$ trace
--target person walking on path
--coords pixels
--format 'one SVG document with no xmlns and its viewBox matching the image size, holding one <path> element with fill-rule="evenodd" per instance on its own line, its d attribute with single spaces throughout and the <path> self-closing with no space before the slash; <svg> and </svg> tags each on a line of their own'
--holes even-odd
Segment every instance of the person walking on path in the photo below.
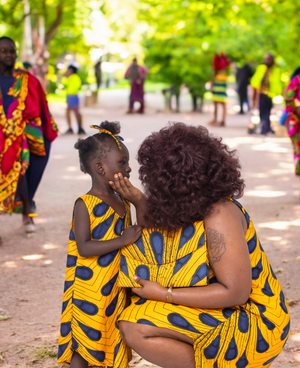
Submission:
<svg viewBox="0 0 300 368">
<path fill-rule="evenodd" d="M 244 114 L 244 105 L 246 102 L 248 109 L 249 112 L 250 110 L 250 104 L 248 96 L 248 87 L 250 83 L 250 80 L 253 74 L 251 69 L 248 63 L 246 63 L 241 67 L 237 67 L 236 74 L 236 82 L 237 92 L 239 97 L 240 109 L 239 114 Z"/>
<path fill-rule="evenodd" d="M 274 133 L 271 127 L 270 116 L 273 105 L 272 101 L 273 97 L 277 96 L 282 94 L 282 86 L 281 82 L 280 69 L 275 63 L 274 55 L 268 51 L 264 57 L 264 61 L 256 68 L 255 72 L 250 81 L 250 83 L 253 88 L 252 105 L 252 109 L 259 108 L 259 113 L 261 130 L 260 134 L 265 135 L 270 132 L 270 133 Z"/>
<path fill-rule="evenodd" d="M 91 176 L 92 186 L 90 191 L 76 200 L 74 207 L 73 216 L 69 237 L 67 264 L 58 353 L 58 363 L 68 364 L 71 368 L 102 367 L 112 367 L 127 368 L 131 355 L 131 351 L 122 340 L 117 323 L 117 318 L 128 304 L 126 298 L 126 290 L 117 286 L 117 281 L 121 256 L 120 248 L 133 242 L 139 238 L 141 233 L 141 226 L 130 226 L 130 203 L 122 198 L 113 191 L 109 183 L 117 173 L 129 179 L 131 170 L 129 163 L 129 153 L 118 134 L 120 130 L 119 123 L 102 122 L 100 127 L 90 126 L 99 130 L 96 134 L 85 139 L 81 139 L 74 145 L 79 152 L 81 170 Z"/>
<path fill-rule="evenodd" d="M 39 81 L 30 73 L 23 69 L 14 69 L 17 56 L 15 43 L 10 37 L 0 37 L 0 212 L 11 213 L 20 211 L 23 215 L 23 223 L 27 232 L 31 232 L 35 230 L 33 218 L 36 214 L 35 203 L 33 199 L 48 161 L 51 143 L 58 136 L 58 129 L 50 114 L 45 94 Z"/>
<path fill-rule="evenodd" d="M 285 112 L 287 116 L 285 122 L 286 127 L 287 125 L 287 131 L 290 138 L 293 146 L 294 156 L 295 170 L 295 174 L 300 177 L 300 67 L 298 67 L 291 76 L 291 79 L 286 91 L 286 97 L 285 101 L 286 103 L 286 107 Z"/>
<path fill-rule="evenodd" d="M 208 123 L 209 125 L 218 126 L 225 126 L 226 116 L 226 105 L 227 95 L 226 91 L 227 87 L 228 69 L 230 64 L 227 58 L 223 52 L 221 55 L 215 55 L 213 62 L 213 70 L 212 93 L 212 98 L 214 105 L 214 116 L 213 120 Z M 218 109 L 219 105 L 222 109 L 222 115 L 221 120 L 222 121 L 218 122 Z"/>
<path fill-rule="evenodd" d="M 78 93 L 81 87 L 82 82 L 77 72 L 78 68 L 73 65 L 70 65 L 67 70 L 62 80 L 62 84 L 66 87 L 67 101 L 66 118 L 68 126 L 68 130 L 64 134 L 73 134 L 74 132 L 72 128 L 71 119 L 71 112 L 73 112 L 76 118 L 78 129 L 78 134 L 86 134 L 82 126 L 82 116 L 79 110 L 79 102 L 80 104 Z"/>
<path fill-rule="evenodd" d="M 133 244 L 123 248 L 119 285 L 132 287 L 132 301 L 118 319 L 124 341 L 146 360 L 163 368 L 238 367 L 269 367 L 282 350 L 290 332 L 290 314 L 282 289 L 263 249 L 251 218 L 245 209 L 236 199 L 243 195 L 244 181 L 241 176 L 240 165 L 235 153 L 218 138 L 210 134 L 205 127 L 174 123 L 147 137 L 138 149 L 139 175 L 146 192 L 143 219 L 137 222 L 143 226 L 142 237 Z M 132 187 L 129 180 L 115 179 L 113 188 L 126 198 L 126 191 L 130 193 L 137 188 Z"/>
<path fill-rule="evenodd" d="M 148 72 L 146 68 L 138 65 L 136 57 L 134 58 L 131 65 L 130 65 L 125 74 L 125 79 L 130 80 L 130 84 L 131 88 L 129 100 L 129 108 L 127 113 L 134 113 L 134 102 L 140 102 L 140 108 L 136 112 L 143 114 L 144 112 L 144 82 Z"/>
</svg>

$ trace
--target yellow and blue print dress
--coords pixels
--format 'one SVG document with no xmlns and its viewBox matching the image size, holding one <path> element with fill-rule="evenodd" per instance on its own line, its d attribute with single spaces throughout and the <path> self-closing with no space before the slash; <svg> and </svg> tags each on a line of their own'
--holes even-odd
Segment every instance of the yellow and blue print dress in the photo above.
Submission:
<svg viewBox="0 0 300 368">
<path fill-rule="evenodd" d="M 118 326 L 117 319 L 126 306 L 126 289 L 120 288 L 117 284 L 120 261 L 120 250 L 116 250 L 101 256 L 89 257 L 81 257 L 78 252 L 75 239 L 74 228 L 74 215 L 69 237 L 65 284 L 63 299 L 58 354 L 58 362 L 70 365 L 73 351 L 77 351 L 89 364 L 89 367 L 115 367 L 126 368 L 131 357 L 131 351 L 121 339 Z M 112 208 L 100 199 L 91 195 L 85 195 L 80 197 L 84 202 L 88 210 L 90 221 L 91 240 L 105 241 L 119 237 L 124 229 L 130 225 L 130 205 L 127 201 L 123 200 L 126 212 L 124 217 L 120 217 Z"/>
<path fill-rule="evenodd" d="M 240 368 L 269 367 L 273 361 L 281 351 L 287 339 L 290 328 L 290 317 L 288 307 L 283 293 L 260 242 L 251 219 L 245 210 L 238 202 L 234 201 L 243 212 L 247 222 L 247 231 L 245 236 L 248 246 L 252 269 L 252 289 L 247 303 L 241 306 L 219 309 L 200 309 L 143 299 L 137 296 L 133 296 L 131 305 L 121 314 L 120 320 L 160 327 L 177 331 L 192 338 L 194 347 L 196 368 L 227 368 Z M 207 260 L 203 259 L 198 262 L 203 262 L 196 270 L 197 275 L 192 276 L 188 270 L 185 275 L 191 282 L 192 287 L 196 277 L 198 285 L 205 285 L 218 282 Z M 207 247 L 204 227 L 195 222 L 195 230 L 193 238 L 187 237 L 185 229 L 178 230 L 182 233 L 176 246 L 173 242 L 172 252 L 176 253 L 187 242 L 195 240 L 207 254 Z M 167 243 L 162 241 L 155 230 L 156 236 L 151 236 L 151 232 L 148 228 L 143 234 L 144 241 L 144 233 L 149 234 L 147 241 L 151 244 L 154 256 L 158 259 L 166 252 L 171 251 Z M 172 273 L 178 273 L 185 263 L 180 258 Z M 134 243 L 141 248 L 141 241 Z M 197 239 L 202 239 L 200 244 Z M 207 267 L 207 272 L 202 271 Z"/>
</svg>

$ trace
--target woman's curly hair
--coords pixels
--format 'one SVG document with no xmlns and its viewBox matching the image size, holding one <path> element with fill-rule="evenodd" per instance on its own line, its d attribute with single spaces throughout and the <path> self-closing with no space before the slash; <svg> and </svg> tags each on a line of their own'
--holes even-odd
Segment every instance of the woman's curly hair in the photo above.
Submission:
<svg viewBox="0 0 300 368">
<path fill-rule="evenodd" d="M 137 158 L 140 165 L 139 176 L 145 188 L 147 198 L 145 214 L 146 227 L 166 228 L 170 231 L 187 226 L 196 221 L 201 221 L 204 217 L 212 212 L 213 205 L 220 201 L 224 201 L 226 197 L 239 198 L 243 195 L 244 181 L 241 177 L 239 160 L 235 155 L 235 151 L 231 150 L 223 143 L 222 139 L 209 134 L 208 130 L 202 126 L 189 126 L 182 123 L 173 123 L 157 132 L 153 133 L 144 140 L 139 149 Z"/>
</svg>

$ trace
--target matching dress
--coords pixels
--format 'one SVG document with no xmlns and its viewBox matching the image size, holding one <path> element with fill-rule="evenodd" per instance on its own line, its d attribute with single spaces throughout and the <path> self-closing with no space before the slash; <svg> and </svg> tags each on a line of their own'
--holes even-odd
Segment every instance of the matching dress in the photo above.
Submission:
<svg viewBox="0 0 300 368">
<path fill-rule="evenodd" d="M 244 305 L 220 309 L 209 309 L 193 308 L 174 304 L 142 299 L 136 295 L 132 297 L 131 305 L 124 310 L 119 319 L 127 321 L 170 329 L 192 337 L 195 355 L 196 368 L 224 368 L 228 367 L 235 368 L 269 367 L 273 361 L 281 351 L 287 339 L 290 328 L 290 317 L 288 307 L 283 293 L 260 242 L 251 219 L 239 202 L 233 201 L 239 206 L 247 221 L 247 231 L 245 236 L 248 246 L 252 269 L 252 289 L 248 300 Z M 143 241 L 148 236 L 147 243 L 151 244 L 154 254 L 160 257 L 165 250 L 160 248 L 162 243 L 156 243 L 157 236 L 152 236 L 148 228 L 143 234 Z M 199 228 L 195 223 L 196 232 L 193 237 L 201 239 L 204 233 L 205 240 L 199 245 L 207 254 L 207 246 L 204 226 Z M 218 282 L 208 262 L 208 278 L 203 277 L 203 285 Z M 179 250 L 186 240 L 184 229 L 180 229 L 181 234 L 177 246 Z M 181 264 L 176 267 L 176 272 L 185 265 Z M 169 249 L 165 237 L 164 249 Z M 141 248 L 141 242 L 135 242 Z M 158 231 L 153 229 L 153 233 Z"/>
<path fill-rule="evenodd" d="M 78 253 L 74 231 L 74 215 L 70 231 L 66 270 L 65 286 L 63 297 L 62 311 L 58 353 L 58 363 L 63 363 L 69 365 L 72 357 L 73 351 L 77 351 L 85 360 L 89 362 L 89 367 L 110 367 L 127 368 L 131 357 L 131 351 L 121 339 L 117 321 L 121 313 L 128 304 L 126 294 L 128 290 L 117 285 L 120 263 L 120 249 L 101 256 L 89 257 L 81 257 Z M 130 203 L 123 200 L 126 212 L 124 217 L 120 217 L 112 208 L 100 199 L 91 195 L 84 195 L 78 200 L 83 200 L 88 210 L 90 221 L 91 240 L 105 241 L 119 237 L 124 229 L 130 225 Z"/>
</svg>

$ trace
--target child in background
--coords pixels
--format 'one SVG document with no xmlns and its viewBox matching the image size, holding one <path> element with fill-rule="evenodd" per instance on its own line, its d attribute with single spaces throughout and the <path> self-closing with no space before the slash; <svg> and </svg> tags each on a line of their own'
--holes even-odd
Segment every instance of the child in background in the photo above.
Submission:
<svg viewBox="0 0 300 368">
<path fill-rule="evenodd" d="M 112 123 L 105 121 L 99 127 L 93 126 L 100 132 L 85 139 L 79 139 L 75 146 L 79 151 L 81 170 L 91 176 L 93 186 L 89 192 L 76 200 L 74 207 L 73 218 L 69 238 L 67 265 L 62 312 L 58 354 L 58 363 L 68 364 L 71 368 L 100 367 L 114 367 L 127 368 L 131 355 L 131 351 L 121 339 L 117 322 L 117 318 L 127 305 L 126 291 L 117 286 L 120 261 L 120 248 L 133 242 L 141 236 L 141 226 L 130 226 L 130 204 L 113 191 L 109 183 L 113 181 L 116 174 L 129 178 L 130 169 L 129 164 L 129 153 L 125 145 L 121 142 L 122 138 L 117 135 L 120 131 L 119 123 Z"/>
</svg>

